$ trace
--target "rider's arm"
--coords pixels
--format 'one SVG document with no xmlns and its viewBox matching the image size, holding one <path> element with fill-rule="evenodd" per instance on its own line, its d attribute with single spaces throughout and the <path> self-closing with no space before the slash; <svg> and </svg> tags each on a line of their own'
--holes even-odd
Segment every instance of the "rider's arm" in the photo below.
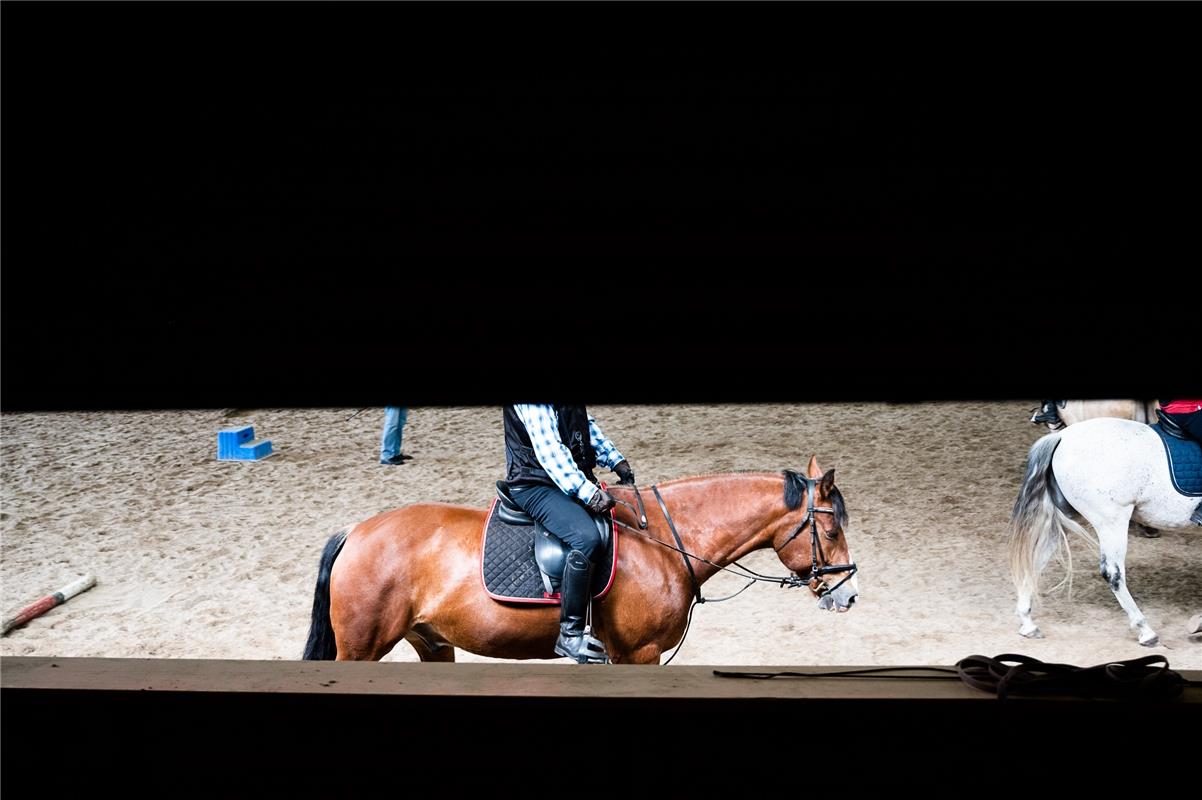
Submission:
<svg viewBox="0 0 1202 800">
<path fill-rule="evenodd" d="M 620 453 L 612 441 L 603 432 L 592 415 L 588 416 L 590 436 L 590 442 L 595 452 L 598 463 L 603 466 L 611 469 L 623 460 L 624 456 Z"/>
<path fill-rule="evenodd" d="M 596 486 L 587 480 L 584 474 L 577 466 L 570 452 L 559 437 L 557 416 L 552 406 L 535 404 L 514 404 L 514 410 L 526 429 L 537 459 L 554 483 L 566 494 L 587 504 L 597 490 Z M 592 430 L 590 418 L 590 435 Z"/>
</svg>

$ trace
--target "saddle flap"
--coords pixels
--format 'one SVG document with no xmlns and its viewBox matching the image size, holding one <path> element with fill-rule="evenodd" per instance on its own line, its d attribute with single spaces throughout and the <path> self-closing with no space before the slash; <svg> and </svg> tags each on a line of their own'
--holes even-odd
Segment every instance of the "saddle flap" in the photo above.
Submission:
<svg viewBox="0 0 1202 800">
<path fill-rule="evenodd" d="M 534 538 L 534 556 L 543 579 L 544 586 L 548 595 L 558 593 L 567 558 L 571 550 L 568 544 L 551 533 L 540 524 L 535 524 L 536 531 Z M 613 526 L 611 518 L 606 515 L 599 515 L 590 513 L 601 536 L 601 551 L 608 553 Z"/>
<path fill-rule="evenodd" d="M 1160 428 L 1164 433 L 1176 438 L 1186 440 L 1191 440 L 1191 437 L 1170 417 L 1158 408 L 1156 411 Z"/>
<path fill-rule="evenodd" d="M 536 528 L 534 536 L 534 557 L 542 576 L 545 591 L 549 595 L 558 591 L 561 578 L 563 574 L 570 548 L 566 543 L 549 533 L 540 523 Z"/>
</svg>

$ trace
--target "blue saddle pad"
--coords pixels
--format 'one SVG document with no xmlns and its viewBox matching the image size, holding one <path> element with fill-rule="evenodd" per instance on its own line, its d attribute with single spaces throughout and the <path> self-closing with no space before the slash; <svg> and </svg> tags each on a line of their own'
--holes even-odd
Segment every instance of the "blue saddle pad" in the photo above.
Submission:
<svg viewBox="0 0 1202 800">
<path fill-rule="evenodd" d="M 1168 435 L 1157 422 L 1150 426 L 1160 437 L 1165 447 L 1169 465 L 1170 476 L 1176 491 L 1187 496 L 1202 496 L 1202 445 L 1195 441 L 1182 439 Z"/>
</svg>

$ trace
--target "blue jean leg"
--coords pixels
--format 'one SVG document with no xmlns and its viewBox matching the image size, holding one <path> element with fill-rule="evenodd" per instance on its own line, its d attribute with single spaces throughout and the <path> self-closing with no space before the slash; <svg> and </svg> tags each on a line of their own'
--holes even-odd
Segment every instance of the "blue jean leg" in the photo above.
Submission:
<svg viewBox="0 0 1202 800">
<path fill-rule="evenodd" d="M 380 456 L 381 460 L 386 460 L 400 455 L 402 451 L 402 440 L 403 428 L 407 420 L 407 408 L 401 407 L 385 407 L 385 419 L 381 445 Z"/>
<path fill-rule="evenodd" d="M 525 489 L 512 489 L 511 494 L 518 505 L 553 534 L 592 560 L 600 545 L 601 537 L 591 515 L 581 504 L 566 495 L 555 486 L 533 486 Z"/>
</svg>

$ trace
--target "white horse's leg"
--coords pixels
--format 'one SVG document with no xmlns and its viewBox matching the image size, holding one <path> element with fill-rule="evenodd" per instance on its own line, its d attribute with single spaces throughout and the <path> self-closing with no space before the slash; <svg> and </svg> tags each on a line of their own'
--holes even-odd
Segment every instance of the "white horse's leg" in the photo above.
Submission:
<svg viewBox="0 0 1202 800">
<path fill-rule="evenodd" d="M 1027 638 L 1039 639 L 1044 638 L 1044 634 L 1034 622 L 1031 615 L 1032 607 L 1032 597 L 1030 592 L 1020 592 L 1016 608 L 1016 612 L 1020 620 L 1020 627 L 1019 634 Z"/>
<path fill-rule="evenodd" d="M 1128 525 L 1133 508 L 1125 505 L 1105 519 L 1095 522 L 1091 519 L 1099 538 L 1100 552 L 1100 571 L 1121 606 L 1126 613 L 1131 627 L 1136 630 L 1140 644 L 1151 647 L 1159 644 L 1158 636 L 1150 626 L 1126 587 L 1125 560 L 1128 544 Z"/>
</svg>

